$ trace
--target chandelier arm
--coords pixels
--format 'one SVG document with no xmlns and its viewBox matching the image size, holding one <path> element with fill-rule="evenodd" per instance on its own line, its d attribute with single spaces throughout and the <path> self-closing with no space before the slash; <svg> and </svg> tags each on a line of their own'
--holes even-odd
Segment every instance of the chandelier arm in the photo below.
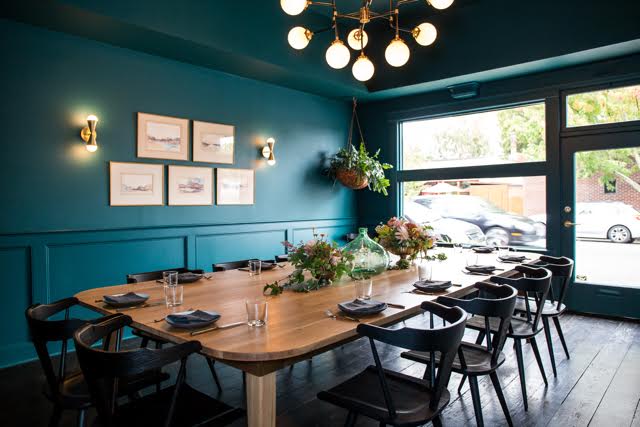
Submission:
<svg viewBox="0 0 640 427">
<path fill-rule="evenodd" d="M 313 1 L 309 1 L 308 3 L 309 5 L 318 6 L 334 7 L 334 4 L 331 2 Z"/>
</svg>

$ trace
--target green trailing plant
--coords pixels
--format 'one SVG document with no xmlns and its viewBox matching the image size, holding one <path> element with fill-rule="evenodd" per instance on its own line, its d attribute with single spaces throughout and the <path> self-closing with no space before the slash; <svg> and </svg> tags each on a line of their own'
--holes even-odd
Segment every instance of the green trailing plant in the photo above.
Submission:
<svg viewBox="0 0 640 427">
<path fill-rule="evenodd" d="M 394 166 L 379 161 L 380 150 L 377 150 L 374 155 L 370 155 L 365 146 L 364 142 L 361 142 L 358 149 L 351 143 L 348 148 L 341 148 L 334 156 L 330 158 L 329 174 L 334 180 L 338 178 L 339 171 L 350 171 L 363 181 L 367 181 L 367 187 L 371 190 L 388 196 L 387 188 L 391 185 L 385 174 L 385 170 L 391 169 Z"/>
</svg>

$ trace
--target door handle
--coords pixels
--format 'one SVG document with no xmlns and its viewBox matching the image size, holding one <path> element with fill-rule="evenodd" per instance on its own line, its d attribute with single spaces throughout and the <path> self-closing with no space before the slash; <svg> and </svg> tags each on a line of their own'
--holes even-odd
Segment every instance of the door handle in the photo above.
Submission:
<svg viewBox="0 0 640 427">
<path fill-rule="evenodd" d="M 570 228 L 577 225 L 581 225 L 580 224 L 572 222 L 567 220 L 566 222 L 565 220 L 563 224 L 565 228 Z"/>
</svg>

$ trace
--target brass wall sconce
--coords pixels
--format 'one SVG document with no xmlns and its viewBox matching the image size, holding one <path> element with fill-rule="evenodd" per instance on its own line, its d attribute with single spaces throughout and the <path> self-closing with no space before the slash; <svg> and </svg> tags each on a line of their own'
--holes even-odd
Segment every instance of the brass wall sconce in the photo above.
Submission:
<svg viewBox="0 0 640 427">
<path fill-rule="evenodd" d="M 271 137 L 266 140 L 267 144 L 267 145 L 262 148 L 262 156 L 267 159 L 267 163 L 270 167 L 276 164 L 275 156 L 274 155 L 274 151 L 275 139 Z"/>
<path fill-rule="evenodd" d="M 86 144 L 85 148 L 90 152 L 94 152 L 99 148 L 96 141 L 97 137 L 96 126 L 99 119 L 94 115 L 90 115 L 86 118 L 88 126 L 84 127 L 81 131 L 80 135 L 82 139 Z"/>
</svg>

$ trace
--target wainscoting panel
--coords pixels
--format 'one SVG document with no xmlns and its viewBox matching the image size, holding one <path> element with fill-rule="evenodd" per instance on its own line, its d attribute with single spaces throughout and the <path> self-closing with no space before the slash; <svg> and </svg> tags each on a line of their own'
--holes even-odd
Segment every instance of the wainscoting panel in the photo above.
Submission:
<svg viewBox="0 0 640 427">
<path fill-rule="evenodd" d="M 306 241 L 312 239 L 314 231 L 317 235 L 324 234 L 326 238 L 337 242 L 341 245 L 346 244 L 346 234 L 348 233 L 358 231 L 351 225 L 325 225 L 325 226 L 297 228 L 292 229 L 292 234 L 291 243 L 297 244 L 301 241 Z"/>
<path fill-rule="evenodd" d="M 275 230 L 271 231 L 249 232 L 223 234 L 203 235 L 196 236 L 196 267 L 210 271 L 213 263 L 255 258 L 266 260 L 273 259 L 276 254 L 284 253 L 284 249 L 281 243 L 286 239 L 286 230 Z"/>
</svg>

